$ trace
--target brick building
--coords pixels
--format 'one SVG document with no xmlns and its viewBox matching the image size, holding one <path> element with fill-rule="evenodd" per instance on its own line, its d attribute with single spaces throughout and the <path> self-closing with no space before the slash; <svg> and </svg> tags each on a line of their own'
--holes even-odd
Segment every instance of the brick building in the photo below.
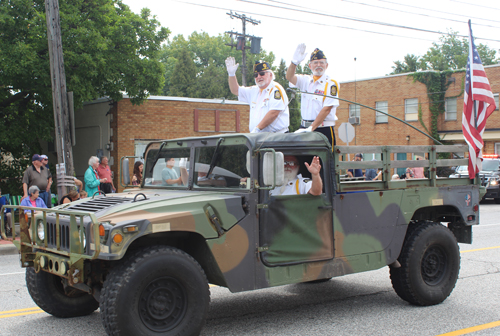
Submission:
<svg viewBox="0 0 500 336">
<path fill-rule="evenodd" d="M 341 98 L 379 109 L 405 121 L 422 131 L 427 132 L 418 120 L 418 111 L 420 106 L 422 113 L 422 123 L 430 130 L 431 120 L 426 85 L 414 80 L 410 74 L 401 74 L 341 83 L 339 94 Z M 394 119 L 369 109 L 342 101 L 337 111 L 338 120 L 336 130 L 343 122 L 347 122 L 349 117 L 358 116 L 359 124 L 355 125 L 356 136 L 350 145 L 431 145 L 433 141 L 406 125 Z M 445 112 L 438 117 L 437 124 L 440 136 L 445 140 L 464 144 L 461 122 L 462 122 L 464 79 L 465 71 L 454 73 L 449 80 L 450 84 L 445 95 Z M 500 90 L 500 65 L 491 65 L 484 67 L 497 103 L 497 108 L 487 121 L 486 128 L 483 137 L 485 141 L 485 148 L 484 153 L 500 153 L 500 117 L 498 109 L 498 98 Z M 346 145 L 342 141 L 338 140 L 338 145 Z"/>
<path fill-rule="evenodd" d="M 141 105 L 133 105 L 129 99 L 125 98 L 117 102 L 113 102 L 108 99 L 101 99 L 85 104 L 83 108 L 75 113 L 76 137 L 76 145 L 73 150 L 75 161 L 75 169 L 77 177 L 82 178 L 85 171 L 88 167 L 88 159 L 94 155 L 100 156 L 105 155 L 110 158 L 110 165 L 114 174 L 114 183 L 116 187 L 120 184 L 118 168 L 121 156 L 142 156 L 147 144 L 152 140 L 169 139 L 183 137 L 212 135 L 217 133 L 248 132 L 249 114 L 249 104 L 234 101 L 215 99 L 200 99 L 177 97 L 152 96 Z M 132 173 L 133 159 L 129 166 Z"/>
<path fill-rule="evenodd" d="M 124 156 L 142 156 L 146 146 L 151 140 L 168 139 L 183 137 L 212 135 L 216 133 L 235 132 L 248 132 L 249 106 L 238 101 L 152 96 L 140 106 L 133 105 L 128 97 L 118 102 L 112 102 L 108 99 L 101 99 L 85 104 L 83 108 L 76 112 L 75 118 L 77 142 L 74 148 L 75 168 L 77 176 L 82 178 L 90 155 L 108 155 L 114 175 L 114 184 L 119 187 L 118 170 L 119 159 Z M 418 119 L 419 107 L 422 113 L 422 121 L 426 128 L 430 130 L 431 120 L 426 85 L 416 81 L 409 74 L 401 74 L 341 83 L 339 93 L 341 98 L 379 109 L 408 122 L 413 126 L 426 132 Z M 364 107 L 341 101 L 336 113 L 339 118 L 336 127 L 337 145 L 345 145 L 338 137 L 338 127 L 352 117 L 358 117 L 358 123 L 354 125 L 357 134 L 350 145 L 431 145 L 433 141 L 404 124 L 394 119 Z M 437 119 L 439 134 L 446 140 L 456 143 L 464 143 L 461 124 L 463 105 L 463 85 L 464 72 L 455 72 L 450 79 L 450 84 L 445 95 L 446 111 Z M 484 153 L 500 153 L 500 117 L 498 109 L 488 119 L 484 133 L 485 147 Z M 498 95 L 500 91 L 500 65 L 485 66 L 486 72 L 498 105 Z M 398 159 L 407 159 L 407 154 L 398 154 Z"/>
</svg>

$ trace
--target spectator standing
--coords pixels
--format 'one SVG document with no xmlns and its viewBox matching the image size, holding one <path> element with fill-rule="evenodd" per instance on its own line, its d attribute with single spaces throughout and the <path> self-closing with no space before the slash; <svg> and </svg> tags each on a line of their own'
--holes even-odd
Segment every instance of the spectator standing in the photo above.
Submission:
<svg viewBox="0 0 500 336">
<path fill-rule="evenodd" d="M 51 208 L 52 204 L 52 198 L 51 189 L 50 189 L 53 182 L 52 176 L 50 172 L 48 161 L 48 156 L 44 154 L 40 155 L 40 156 L 42 159 L 42 163 L 47 170 L 49 174 L 48 185 L 46 190 L 48 194 L 47 199 L 48 203 L 46 202 L 47 207 L 50 208 Z"/>
<path fill-rule="evenodd" d="M 100 179 L 98 175 L 97 171 L 99 164 L 99 159 L 95 156 L 91 156 L 88 162 L 89 166 L 84 175 L 85 189 L 89 196 L 89 197 L 93 197 L 94 193 L 100 190 L 99 189 L 100 183 L 107 182 L 106 178 Z"/>
<path fill-rule="evenodd" d="M 288 98 L 282 86 L 278 83 L 274 81 L 274 75 L 268 63 L 260 61 L 256 61 L 254 65 L 254 70 L 255 86 L 247 87 L 239 86 L 235 73 L 239 65 L 232 56 L 226 59 L 226 67 L 229 75 L 228 80 L 231 93 L 238 96 L 238 100 L 250 104 L 250 110 L 249 129 L 251 133 L 265 132 L 284 133 L 288 131 L 289 123 L 289 119 Z"/>
<path fill-rule="evenodd" d="M 97 171 L 98 176 L 102 179 L 106 179 L 106 182 L 101 182 L 100 185 L 100 190 L 107 194 L 116 191 L 113 182 L 110 168 L 108 164 L 108 159 L 106 156 L 102 156 L 100 162 L 98 166 Z"/>
<path fill-rule="evenodd" d="M 10 235 L 12 231 L 12 222 L 11 209 L 5 209 L 3 213 L 0 213 L 0 216 L 4 215 L 5 225 L 5 230 L 7 235 Z M 0 210 L 3 206 L 8 204 L 7 198 L 1 195 L 2 193 L 1 188 L 0 190 Z"/>
<path fill-rule="evenodd" d="M 415 167 L 413 168 L 414 178 L 425 178 L 424 173 L 424 167 Z M 417 157 L 416 160 L 420 160 L 420 157 Z"/>
<path fill-rule="evenodd" d="M 362 169 L 358 168 L 356 169 L 349 169 L 347 172 L 348 177 L 352 178 L 355 177 L 363 177 L 363 173 Z M 356 153 L 355 156 L 354 161 L 362 161 L 363 157 L 364 156 L 360 153 Z"/>
<path fill-rule="evenodd" d="M 143 168 L 144 164 L 140 161 L 136 161 L 134 165 L 133 175 L 132 180 L 132 185 L 136 186 L 140 186 L 142 181 L 142 176 Z"/>
<path fill-rule="evenodd" d="M 380 176 L 382 173 L 382 171 L 377 171 L 379 170 L 374 168 L 370 168 L 365 170 L 365 180 L 368 181 L 377 180 Z M 372 159 L 372 161 L 377 161 L 376 159 Z"/>
<path fill-rule="evenodd" d="M 32 158 L 32 165 L 25 170 L 23 177 L 23 191 L 24 193 L 22 199 L 23 200 L 28 197 L 28 192 L 29 188 L 33 186 L 37 186 L 39 190 L 39 197 L 42 198 L 45 204 L 49 203 L 48 192 L 52 183 L 52 177 L 49 171 L 43 164 L 41 156 L 35 153 Z"/>
<path fill-rule="evenodd" d="M 327 58 L 321 50 L 317 48 L 311 54 L 308 66 L 312 72 L 312 75 L 299 75 L 295 74 L 297 65 L 305 59 L 306 55 L 305 51 L 306 47 L 304 43 L 298 45 L 286 74 L 286 78 L 290 83 L 290 87 L 296 87 L 305 92 L 312 94 L 301 94 L 301 115 L 302 117 L 301 128 L 294 133 L 315 131 L 324 134 L 332 145 L 332 150 L 335 143 L 334 126 L 337 119 L 336 113 L 336 109 L 339 105 L 339 100 L 331 97 L 338 97 L 339 85 L 335 80 L 329 77 L 326 73 L 328 66 Z"/>
</svg>

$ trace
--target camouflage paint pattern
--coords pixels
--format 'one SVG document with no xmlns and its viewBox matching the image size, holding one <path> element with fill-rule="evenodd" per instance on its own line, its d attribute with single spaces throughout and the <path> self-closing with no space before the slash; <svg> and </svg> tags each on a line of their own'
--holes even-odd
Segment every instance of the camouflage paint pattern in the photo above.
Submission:
<svg viewBox="0 0 500 336">
<path fill-rule="evenodd" d="M 76 252 L 82 239 L 82 231 L 77 229 L 75 223 L 71 224 L 71 247 L 57 249 L 32 240 L 27 225 L 22 225 L 21 259 L 39 271 L 41 257 L 68 263 L 72 274 L 78 270 L 83 276 L 84 264 L 91 264 L 95 258 L 111 263 L 122 258 L 131 246 L 142 239 L 151 239 L 155 244 L 178 232 L 187 232 L 202 238 L 207 252 L 201 257 L 200 264 L 214 266 L 222 276 L 216 284 L 226 286 L 234 292 L 314 280 L 381 268 L 396 260 L 401 249 L 408 224 L 413 220 L 455 221 L 462 226 L 479 224 L 479 213 L 472 208 L 479 203 L 481 189 L 469 180 L 461 179 L 430 181 L 426 185 L 409 187 L 400 183 L 376 183 L 371 190 L 358 191 L 368 187 L 362 182 L 335 187 L 335 177 L 328 174 L 335 169 L 331 146 L 323 135 L 312 132 L 296 134 L 237 134 L 199 138 L 166 140 L 165 148 L 214 146 L 220 137 L 224 138 L 223 146 L 245 144 L 252 152 L 250 165 L 252 186 L 247 189 L 212 188 L 205 189 L 145 187 L 132 189 L 112 196 L 120 202 L 87 214 L 85 222 L 87 242 L 85 253 L 80 254 Z M 325 193 L 320 196 L 303 195 L 269 197 L 268 191 L 255 188 L 261 181 L 259 174 L 261 167 L 259 149 L 270 148 L 295 155 L 320 155 L 324 177 Z M 62 213 L 69 214 L 94 202 L 105 204 L 106 196 L 92 200 L 88 199 L 44 211 L 46 222 L 54 222 L 55 214 L 61 213 L 61 226 L 66 225 Z M 106 226 L 107 236 L 99 238 L 98 227 L 99 222 Z M 148 199 L 132 202 L 138 193 L 143 193 Z M 161 141 L 148 145 L 148 150 L 160 148 Z M 118 244 L 112 241 L 117 234 L 124 237 Z M 88 278 L 78 278 L 77 284 L 87 282 Z M 195 177 L 191 168 L 190 185 Z M 191 162 L 195 160 L 191 149 Z M 41 250 L 34 254 L 32 248 Z"/>
</svg>

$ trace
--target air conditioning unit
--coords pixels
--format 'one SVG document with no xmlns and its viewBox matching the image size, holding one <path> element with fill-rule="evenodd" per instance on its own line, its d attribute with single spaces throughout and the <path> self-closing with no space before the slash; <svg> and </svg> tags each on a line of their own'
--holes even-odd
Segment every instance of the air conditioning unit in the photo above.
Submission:
<svg viewBox="0 0 500 336">
<path fill-rule="evenodd" d="M 358 117 L 349 117 L 349 119 L 348 120 L 350 124 L 355 125 L 359 125 L 360 123 L 360 118 Z"/>
</svg>

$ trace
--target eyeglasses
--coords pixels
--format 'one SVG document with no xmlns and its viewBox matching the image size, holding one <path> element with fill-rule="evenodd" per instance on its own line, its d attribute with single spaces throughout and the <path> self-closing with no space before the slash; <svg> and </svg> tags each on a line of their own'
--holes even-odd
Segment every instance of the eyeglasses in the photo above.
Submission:
<svg viewBox="0 0 500 336">
<path fill-rule="evenodd" d="M 266 72 L 265 71 L 261 71 L 263 72 L 254 73 L 254 78 L 256 78 L 260 75 L 261 76 L 265 76 Z"/>
<path fill-rule="evenodd" d="M 284 161 L 284 165 L 286 166 L 287 165 L 291 167 L 293 167 L 299 164 L 294 161 Z"/>
</svg>

